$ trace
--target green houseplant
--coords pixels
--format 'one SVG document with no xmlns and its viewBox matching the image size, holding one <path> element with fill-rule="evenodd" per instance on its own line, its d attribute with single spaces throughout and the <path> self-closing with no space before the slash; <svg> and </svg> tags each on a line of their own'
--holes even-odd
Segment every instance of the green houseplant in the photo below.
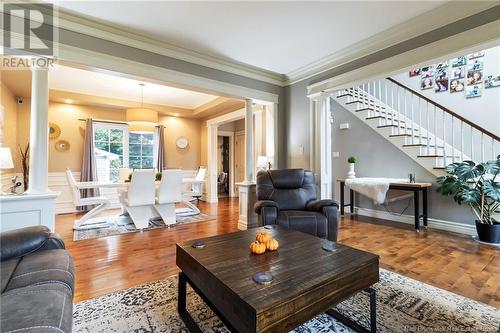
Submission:
<svg viewBox="0 0 500 333">
<path fill-rule="evenodd" d="M 356 178 L 355 176 L 355 172 L 354 168 L 356 161 L 356 157 L 354 156 L 349 156 L 347 159 L 348 164 L 349 162 L 349 169 L 348 176 L 347 178 L 351 179 Z"/>
<path fill-rule="evenodd" d="M 443 195 L 450 196 L 459 204 L 465 203 L 469 205 L 477 218 L 476 223 L 476 228 L 480 240 L 485 242 L 494 243 L 500 243 L 500 223 L 495 219 L 494 215 L 500 208 L 500 155 L 498 155 L 496 160 L 476 164 L 472 161 L 465 161 L 448 165 L 445 170 L 448 175 L 437 178 L 438 187 L 437 191 Z"/>
</svg>

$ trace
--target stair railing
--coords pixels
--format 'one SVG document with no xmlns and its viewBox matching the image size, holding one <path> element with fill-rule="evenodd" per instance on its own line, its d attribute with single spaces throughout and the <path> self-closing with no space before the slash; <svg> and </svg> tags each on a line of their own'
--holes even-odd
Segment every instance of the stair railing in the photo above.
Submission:
<svg viewBox="0 0 500 333">
<path fill-rule="evenodd" d="M 353 102 L 358 101 L 363 109 L 368 109 L 368 117 L 379 117 L 383 120 L 383 124 L 395 127 L 397 135 L 410 137 L 410 145 L 423 147 L 427 156 L 443 157 L 443 164 L 446 165 L 450 162 L 457 162 L 466 159 L 483 162 L 489 160 L 495 159 L 500 152 L 500 137 L 414 90 L 389 77 L 384 80 L 375 80 L 347 90 Z"/>
</svg>

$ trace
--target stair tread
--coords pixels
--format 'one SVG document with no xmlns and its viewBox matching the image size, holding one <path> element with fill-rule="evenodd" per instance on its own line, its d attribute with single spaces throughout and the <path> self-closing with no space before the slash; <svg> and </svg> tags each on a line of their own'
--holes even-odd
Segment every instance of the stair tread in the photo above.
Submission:
<svg viewBox="0 0 500 333">
<path fill-rule="evenodd" d="M 402 136 L 413 137 L 411 136 L 424 139 L 428 139 L 428 137 L 424 136 L 420 137 L 419 135 L 413 135 L 410 133 L 402 133 L 400 134 L 392 134 L 388 136 L 391 137 L 397 137 Z"/>
<path fill-rule="evenodd" d="M 430 157 L 428 158 L 444 157 L 444 155 L 417 155 L 417 157 L 421 158 L 425 158 Z M 453 158 L 453 156 L 451 155 L 446 155 L 447 158 Z M 455 155 L 455 158 L 460 158 L 460 155 Z"/>
<path fill-rule="evenodd" d="M 411 131 L 412 129 L 411 127 L 399 126 L 396 124 L 384 124 L 386 125 L 381 125 L 377 126 L 377 128 L 381 128 L 394 127 L 397 129 L 398 128 L 409 130 Z M 420 129 L 416 128 L 412 130 L 417 131 Z"/>
</svg>

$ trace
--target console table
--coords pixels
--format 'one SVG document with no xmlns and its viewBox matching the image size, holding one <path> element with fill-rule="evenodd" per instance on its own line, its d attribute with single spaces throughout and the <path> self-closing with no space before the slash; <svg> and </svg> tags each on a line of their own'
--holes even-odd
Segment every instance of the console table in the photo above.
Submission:
<svg viewBox="0 0 500 333">
<path fill-rule="evenodd" d="M 427 192 L 428 188 L 432 187 L 432 183 L 417 182 L 413 183 L 408 182 L 406 183 L 391 183 L 388 189 L 408 191 L 413 192 L 414 202 L 414 213 L 415 229 L 418 233 L 420 229 L 420 219 L 422 218 L 424 228 L 427 228 L 428 222 L 428 197 Z M 340 207 L 341 215 L 344 215 L 345 207 L 350 207 L 350 212 L 354 214 L 355 200 L 354 191 L 350 188 L 350 202 L 346 204 L 344 199 L 345 189 L 345 179 L 336 179 L 340 186 Z M 422 213 L 420 213 L 420 192 L 422 196 Z"/>
</svg>

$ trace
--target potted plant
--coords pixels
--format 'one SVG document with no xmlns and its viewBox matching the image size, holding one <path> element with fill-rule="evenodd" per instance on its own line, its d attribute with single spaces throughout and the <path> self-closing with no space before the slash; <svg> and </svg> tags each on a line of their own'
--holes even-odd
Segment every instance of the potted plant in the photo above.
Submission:
<svg viewBox="0 0 500 333">
<path fill-rule="evenodd" d="M 448 165 L 445 170 L 448 175 L 437 178 L 438 187 L 437 191 L 442 194 L 447 196 L 451 195 L 458 204 L 465 203 L 469 205 L 477 218 L 475 222 L 478 235 L 480 241 L 497 244 L 500 243 L 500 223 L 495 219 L 494 215 L 500 208 L 500 181 L 499 177 L 500 167 L 500 155 L 498 155 L 496 160 L 476 164 L 472 161 L 465 161 Z"/>
<path fill-rule="evenodd" d="M 356 161 L 356 157 L 352 156 L 349 156 L 347 160 L 347 161 L 349 164 L 349 169 L 348 176 L 347 178 L 351 179 L 356 178 L 355 175 L 354 164 L 355 166 Z"/>
</svg>

